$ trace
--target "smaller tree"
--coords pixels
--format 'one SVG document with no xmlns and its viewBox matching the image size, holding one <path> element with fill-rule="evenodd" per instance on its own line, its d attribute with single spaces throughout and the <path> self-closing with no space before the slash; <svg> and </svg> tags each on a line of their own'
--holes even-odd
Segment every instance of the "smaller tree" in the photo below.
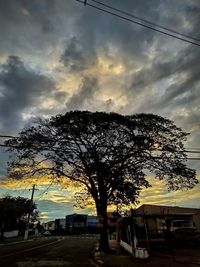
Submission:
<svg viewBox="0 0 200 267">
<path fill-rule="evenodd" d="M 4 237 L 4 233 L 6 230 L 10 230 L 18 228 L 20 233 L 24 227 L 27 214 L 32 214 L 36 208 L 36 205 L 30 200 L 26 198 L 20 197 L 16 197 L 6 196 L 0 199 L 0 238 L 3 239 Z"/>
</svg>

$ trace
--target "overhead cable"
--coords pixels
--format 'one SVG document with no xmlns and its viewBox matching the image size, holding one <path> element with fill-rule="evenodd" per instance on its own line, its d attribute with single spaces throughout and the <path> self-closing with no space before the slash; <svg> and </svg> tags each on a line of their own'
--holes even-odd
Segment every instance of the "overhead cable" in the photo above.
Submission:
<svg viewBox="0 0 200 267">
<path fill-rule="evenodd" d="M 184 159 L 191 160 L 200 160 L 200 157 L 195 157 L 197 158 L 191 157 L 187 157 L 185 158 L 177 158 L 181 160 L 181 159 L 186 160 Z M 18 147 L 9 145 L 1 144 L 0 144 L 0 147 L 14 148 L 18 149 L 16 148 Z M 161 157 L 154 157 L 158 159 L 160 158 L 161 160 Z M 188 151 L 184 151 L 182 152 L 186 152 Z M 196 151 L 195 153 L 197 153 Z"/>
<path fill-rule="evenodd" d="M 114 16 L 127 21 L 138 25 L 149 29 L 157 32 L 168 36 L 185 42 L 188 43 L 198 46 L 200 46 L 200 43 L 199 43 L 192 41 L 186 39 L 178 36 L 174 34 L 169 33 L 162 30 L 157 29 L 153 27 L 142 23 L 126 17 L 115 13 L 111 11 L 105 9 L 89 3 L 87 1 L 87 6 L 89 6 L 93 8 L 101 11 Z M 81 0 L 76 0 L 76 1 L 84 4 L 86 3 Z"/>
<path fill-rule="evenodd" d="M 140 17 L 125 11 L 114 7 L 103 3 L 99 1 L 95 0 L 89 0 L 91 1 L 103 6 L 104 6 L 110 9 L 118 12 L 128 16 L 139 20 L 156 27 L 162 29 L 166 30 L 166 31 L 174 33 L 187 38 L 195 41 L 200 42 L 200 39 L 193 37 L 184 33 L 179 32 L 162 25 L 160 25 L 146 19 L 144 19 Z"/>
</svg>

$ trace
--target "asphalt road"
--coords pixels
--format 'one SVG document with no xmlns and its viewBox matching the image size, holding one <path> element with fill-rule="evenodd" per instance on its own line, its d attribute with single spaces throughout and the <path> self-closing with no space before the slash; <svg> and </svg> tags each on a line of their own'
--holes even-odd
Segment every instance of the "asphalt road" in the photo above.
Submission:
<svg viewBox="0 0 200 267">
<path fill-rule="evenodd" d="M 51 237 L 47 238 L 41 238 L 41 239 L 2 246 L 0 248 L 0 266 L 3 267 L 90 267 L 94 266 L 91 260 L 91 255 L 97 240 L 92 238 L 68 237 L 62 237 L 54 238 Z"/>
</svg>

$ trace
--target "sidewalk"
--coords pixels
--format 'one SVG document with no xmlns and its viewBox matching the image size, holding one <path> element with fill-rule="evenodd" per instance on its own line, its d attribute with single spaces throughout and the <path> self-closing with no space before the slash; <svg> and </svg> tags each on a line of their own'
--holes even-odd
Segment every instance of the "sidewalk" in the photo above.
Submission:
<svg viewBox="0 0 200 267">
<path fill-rule="evenodd" d="M 186 261 L 184 257 L 179 257 L 175 260 L 171 257 L 165 257 L 153 256 L 148 259 L 139 259 L 135 258 L 132 256 L 122 248 L 120 246 L 115 240 L 111 240 L 110 242 L 109 240 L 110 246 L 110 247 L 116 251 L 116 253 L 112 255 L 107 255 L 103 254 L 99 255 L 96 255 L 95 259 L 98 263 L 99 261 L 99 266 L 114 267 L 167 267 L 196 267 L 200 266 L 200 262 L 193 264 Z"/>
</svg>

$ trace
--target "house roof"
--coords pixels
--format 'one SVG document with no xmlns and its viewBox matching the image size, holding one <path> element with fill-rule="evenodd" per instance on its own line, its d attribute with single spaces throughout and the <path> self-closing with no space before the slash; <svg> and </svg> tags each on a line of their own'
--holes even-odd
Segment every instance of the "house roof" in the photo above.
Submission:
<svg viewBox="0 0 200 267">
<path fill-rule="evenodd" d="M 200 214 L 200 209 L 194 208 L 190 208 L 174 206 L 164 206 L 156 205 L 144 204 L 135 210 L 134 211 L 135 215 L 187 215 Z"/>
</svg>

